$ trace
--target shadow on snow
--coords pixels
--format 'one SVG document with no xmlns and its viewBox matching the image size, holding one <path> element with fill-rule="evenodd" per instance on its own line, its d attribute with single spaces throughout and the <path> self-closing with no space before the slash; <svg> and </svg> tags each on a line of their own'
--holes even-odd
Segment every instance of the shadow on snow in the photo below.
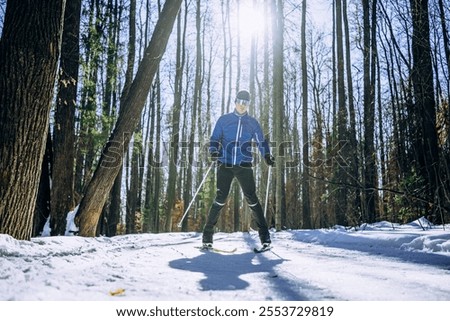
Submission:
<svg viewBox="0 0 450 321">
<path fill-rule="evenodd" d="M 259 287 L 267 293 L 261 293 L 265 300 L 278 299 L 273 297 L 275 292 L 285 300 L 296 301 L 308 299 L 300 293 L 301 288 L 294 282 L 279 275 L 275 269 L 277 265 L 281 264 L 284 260 L 280 258 L 272 259 L 268 258 L 265 254 L 255 254 L 252 252 L 227 254 L 229 253 L 203 252 L 196 257 L 178 259 L 168 263 L 171 268 L 204 274 L 205 278 L 199 281 L 199 286 L 202 291 L 227 291 L 244 290 L 251 286 L 249 282 L 241 278 L 243 275 L 260 274 L 254 278 L 255 282 L 264 282 Z M 247 239 L 247 244 L 255 240 Z"/>
</svg>

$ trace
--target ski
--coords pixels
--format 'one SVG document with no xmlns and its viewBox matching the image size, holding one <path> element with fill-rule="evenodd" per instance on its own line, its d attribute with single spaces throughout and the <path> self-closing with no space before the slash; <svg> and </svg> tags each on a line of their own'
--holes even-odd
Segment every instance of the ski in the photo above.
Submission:
<svg viewBox="0 0 450 321">
<path fill-rule="evenodd" d="M 260 253 L 268 251 L 272 249 L 272 246 L 270 245 L 265 245 L 267 246 L 263 246 L 259 248 L 256 248 L 256 247 L 253 249 L 254 253 Z"/>
<path fill-rule="evenodd" d="M 214 247 L 196 246 L 196 248 L 201 250 L 202 251 L 208 252 L 225 253 L 233 253 L 237 251 L 237 248 L 229 249 L 222 249 Z"/>
</svg>

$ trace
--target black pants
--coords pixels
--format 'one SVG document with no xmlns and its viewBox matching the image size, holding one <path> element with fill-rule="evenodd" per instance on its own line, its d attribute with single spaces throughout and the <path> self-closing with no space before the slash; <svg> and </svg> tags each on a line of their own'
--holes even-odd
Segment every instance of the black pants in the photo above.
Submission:
<svg viewBox="0 0 450 321">
<path fill-rule="evenodd" d="M 212 243 L 213 240 L 214 228 L 219 218 L 221 210 L 224 206 L 228 197 L 232 180 L 236 177 L 240 185 L 247 202 L 252 211 L 253 217 L 257 225 L 261 243 L 270 243 L 270 236 L 267 223 L 265 219 L 261 205 L 256 194 L 256 188 L 252 167 L 232 166 L 221 164 L 217 171 L 217 188 L 216 197 L 210 208 L 205 226 L 203 230 L 203 243 Z"/>
</svg>

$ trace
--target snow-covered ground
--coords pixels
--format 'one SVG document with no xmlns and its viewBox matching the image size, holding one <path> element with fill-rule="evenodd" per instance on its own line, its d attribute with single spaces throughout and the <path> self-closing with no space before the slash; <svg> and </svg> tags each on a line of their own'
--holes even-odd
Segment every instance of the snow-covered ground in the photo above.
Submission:
<svg viewBox="0 0 450 321">
<path fill-rule="evenodd" d="M 431 226 L 424 220 L 405 225 L 396 225 L 386 222 L 362 226 L 357 230 L 347 230 L 343 228 L 310 230 L 299 230 L 272 232 L 273 251 L 255 255 L 251 249 L 258 244 L 256 233 L 216 233 L 214 246 L 224 249 L 238 248 L 234 253 L 204 253 L 195 248 L 201 241 L 201 233 L 176 233 L 146 234 L 90 238 L 71 236 L 34 238 L 30 241 L 18 241 L 7 235 L 0 235 L 0 300 L 26 301 L 43 300 L 61 300 L 96 301 L 115 300 L 187 301 L 196 300 L 231 301 L 301 301 L 356 301 L 361 300 L 378 301 L 450 301 L 450 227 Z"/>
</svg>

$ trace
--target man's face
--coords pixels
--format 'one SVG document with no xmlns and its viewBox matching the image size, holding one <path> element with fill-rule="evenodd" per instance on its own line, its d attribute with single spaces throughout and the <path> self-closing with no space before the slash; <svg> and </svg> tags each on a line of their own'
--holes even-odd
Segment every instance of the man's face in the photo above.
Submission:
<svg viewBox="0 0 450 321">
<path fill-rule="evenodd" d="M 245 114 L 243 113 L 247 112 L 248 105 L 250 104 L 250 101 L 246 100 L 237 99 L 236 104 L 236 111 L 240 114 Z"/>
</svg>

